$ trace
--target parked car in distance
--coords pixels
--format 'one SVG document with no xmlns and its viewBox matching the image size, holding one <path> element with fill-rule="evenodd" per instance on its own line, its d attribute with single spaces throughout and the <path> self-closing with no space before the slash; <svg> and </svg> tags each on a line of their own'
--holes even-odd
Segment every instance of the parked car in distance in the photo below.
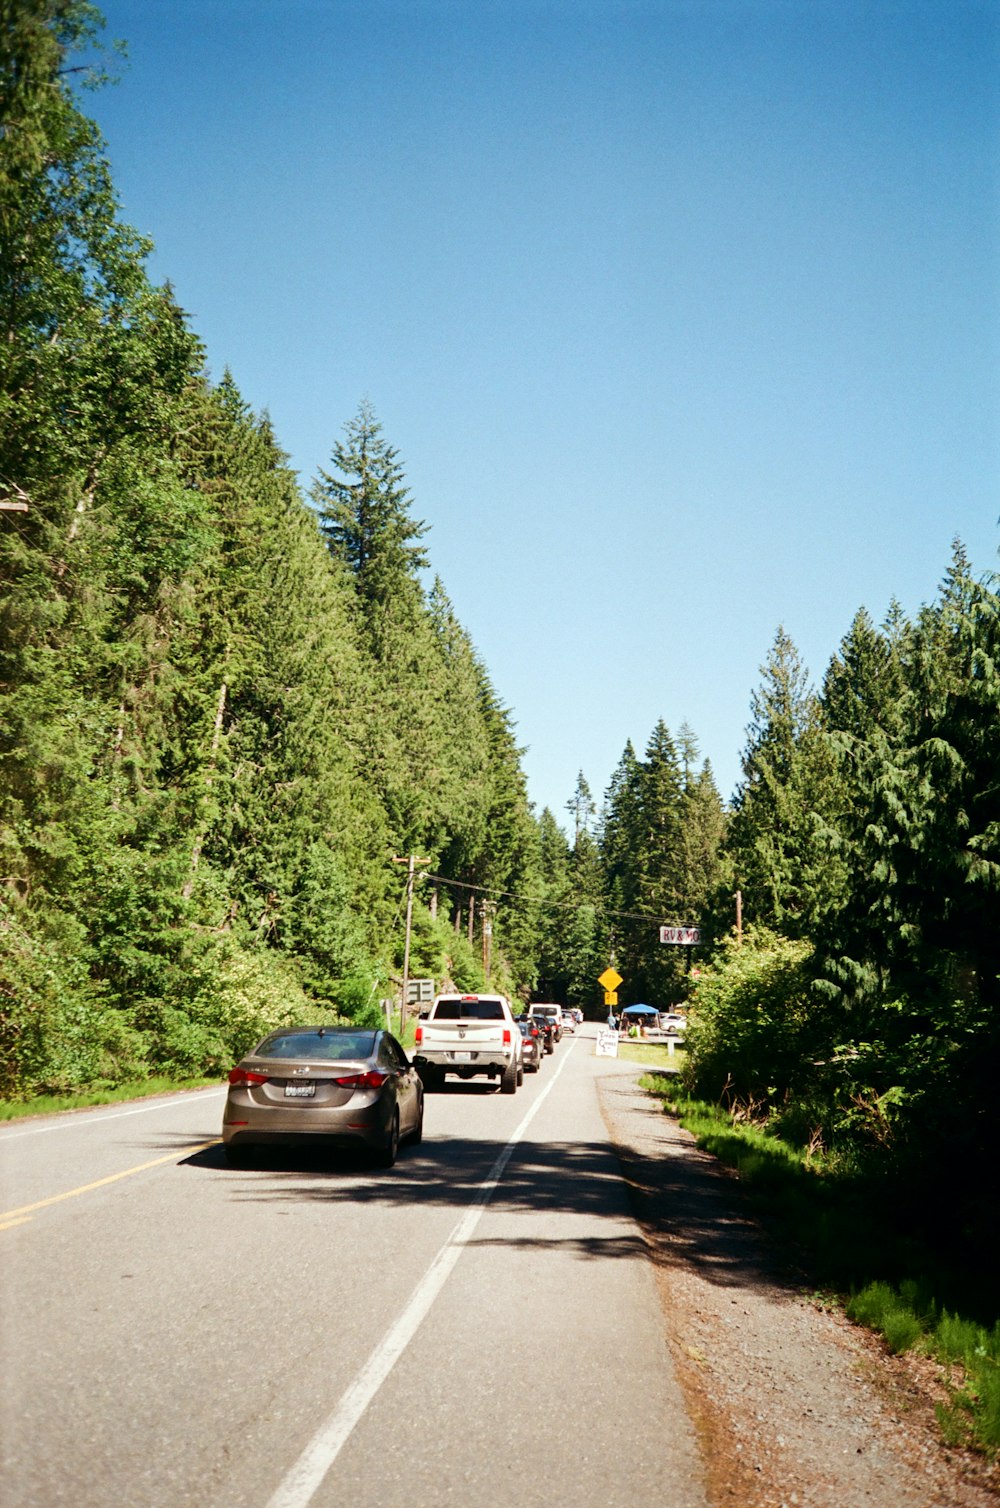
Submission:
<svg viewBox="0 0 1000 1508">
<path fill-rule="evenodd" d="M 562 1015 L 562 1031 L 575 1034 L 576 1029 L 576 1022 L 575 1018 L 570 1010 L 563 1008 Z"/>
<path fill-rule="evenodd" d="M 562 1035 L 563 1021 L 562 1007 L 555 1003 L 532 1003 L 528 1009 L 528 1015 L 532 1017 L 544 1016 L 554 1021 L 555 1028 L 555 1041 L 559 1041 Z"/>
<path fill-rule="evenodd" d="M 421 1079 L 400 1044 L 386 1031 L 322 1025 L 282 1029 L 269 1034 L 231 1070 L 222 1126 L 224 1152 L 230 1164 L 240 1164 L 253 1146 L 289 1144 L 369 1148 L 380 1166 L 392 1167 L 402 1138 L 420 1142 L 423 1131 L 424 1095 Z"/>
<path fill-rule="evenodd" d="M 545 1051 L 545 1042 L 544 1029 L 532 1019 L 523 1016 L 516 1019 L 522 1036 L 523 1063 L 525 1071 L 535 1072 L 539 1070 Z"/>
<path fill-rule="evenodd" d="M 660 1029 L 670 1035 L 683 1036 L 686 1029 L 686 1019 L 683 1015 L 673 1012 L 660 1013 L 659 1019 Z"/>
</svg>

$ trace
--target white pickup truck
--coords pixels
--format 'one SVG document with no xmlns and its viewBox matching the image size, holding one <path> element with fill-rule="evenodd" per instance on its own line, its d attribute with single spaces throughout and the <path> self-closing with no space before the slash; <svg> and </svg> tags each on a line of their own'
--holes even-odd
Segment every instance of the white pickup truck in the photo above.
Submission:
<svg viewBox="0 0 1000 1508">
<path fill-rule="evenodd" d="M 418 1021 L 412 1057 L 427 1090 L 441 1088 L 446 1074 L 451 1073 L 464 1078 L 483 1075 L 500 1080 L 501 1093 L 513 1094 L 523 1081 L 522 1038 L 507 997 L 499 994 L 443 994 L 436 997 L 428 1012 Z"/>
</svg>

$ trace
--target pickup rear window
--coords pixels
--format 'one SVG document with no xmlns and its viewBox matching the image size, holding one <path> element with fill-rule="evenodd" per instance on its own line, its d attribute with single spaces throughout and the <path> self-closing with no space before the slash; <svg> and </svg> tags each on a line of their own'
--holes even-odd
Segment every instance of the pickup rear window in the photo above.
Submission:
<svg viewBox="0 0 1000 1508">
<path fill-rule="evenodd" d="M 465 1019 L 488 1020 L 505 1020 L 501 1002 L 493 1000 L 474 1000 L 468 1001 L 456 999 L 439 1001 L 433 1013 L 432 1019 L 441 1021 Z"/>
</svg>

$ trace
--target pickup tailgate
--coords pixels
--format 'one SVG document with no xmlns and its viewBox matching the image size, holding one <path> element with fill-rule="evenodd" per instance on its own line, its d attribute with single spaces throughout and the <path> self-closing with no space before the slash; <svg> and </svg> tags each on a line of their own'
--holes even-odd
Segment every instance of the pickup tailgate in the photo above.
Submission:
<svg viewBox="0 0 1000 1508">
<path fill-rule="evenodd" d="M 505 1026 L 504 1022 L 491 1022 L 470 1019 L 437 1023 L 433 1021 L 423 1023 L 422 1038 L 417 1051 L 459 1063 L 476 1062 L 482 1055 L 491 1058 L 508 1056 L 510 1047 L 510 1029 L 506 1028 L 507 1043 L 504 1042 Z"/>
</svg>

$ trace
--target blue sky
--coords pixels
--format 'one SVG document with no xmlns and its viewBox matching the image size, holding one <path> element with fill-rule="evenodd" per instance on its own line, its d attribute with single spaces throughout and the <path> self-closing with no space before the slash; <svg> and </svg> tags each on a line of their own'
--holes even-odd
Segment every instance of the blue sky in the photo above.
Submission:
<svg viewBox="0 0 1000 1508">
<path fill-rule="evenodd" d="M 104 131 L 125 217 L 154 240 L 153 276 L 171 280 L 218 378 L 228 365 L 248 402 L 268 413 L 306 487 L 363 398 L 369 398 L 402 462 L 433 562 L 516 722 L 532 799 L 561 819 L 581 768 L 599 801 L 628 738 L 641 754 L 657 720 L 691 726 L 726 798 L 737 783 L 751 695 L 780 624 L 818 682 L 859 606 L 880 621 L 895 596 L 909 613 L 934 597 L 958 535 L 980 572 L 997 566 L 1000 455 L 1000 9 L 990 0 L 603 0 L 106 0 L 107 35 L 126 39 L 131 60 L 118 85 L 84 99 Z"/>
</svg>

